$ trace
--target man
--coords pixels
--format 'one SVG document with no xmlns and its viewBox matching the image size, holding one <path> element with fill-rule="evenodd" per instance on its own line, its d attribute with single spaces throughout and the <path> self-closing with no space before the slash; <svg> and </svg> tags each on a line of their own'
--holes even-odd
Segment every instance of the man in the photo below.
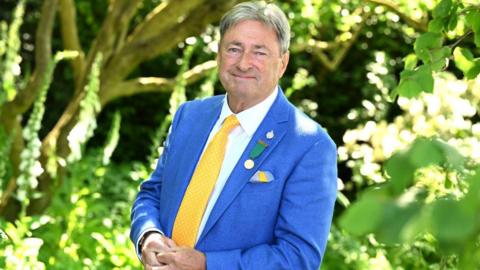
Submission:
<svg viewBox="0 0 480 270">
<path fill-rule="evenodd" d="M 146 269 L 265 269 L 285 269 L 306 270 L 319 268 L 324 252 L 332 218 L 335 199 L 337 174 L 335 145 L 323 129 L 288 102 L 277 84 L 288 64 L 290 31 L 286 16 L 276 5 L 247 1 L 236 6 L 222 18 L 220 26 L 221 38 L 217 57 L 220 81 L 226 90 L 226 95 L 187 102 L 179 108 L 174 118 L 164 150 L 151 177 L 143 183 L 132 210 L 132 223 L 131 238 Z"/>
</svg>

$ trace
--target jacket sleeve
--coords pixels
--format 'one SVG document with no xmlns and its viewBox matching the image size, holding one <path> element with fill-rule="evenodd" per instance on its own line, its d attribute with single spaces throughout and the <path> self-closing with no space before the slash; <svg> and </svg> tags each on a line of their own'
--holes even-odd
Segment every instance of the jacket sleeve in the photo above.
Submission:
<svg viewBox="0 0 480 270">
<path fill-rule="evenodd" d="M 164 144 L 163 152 L 159 158 L 155 169 L 148 179 L 141 184 L 140 189 L 134 202 L 131 212 L 131 226 L 130 237 L 135 246 L 138 255 L 140 256 L 140 252 L 138 249 L 138 242 L 145 233 L 151 231 L 157 231 L 163 234 L 163 229 L 158 219 L 160 215 L 161 207 L 159 202 L 162 187 L 164 168 L 169 156 L 169 148 L 174 139 L 175 133 L 175 128 L 180 120 L 184 106 L 182 104 L 179 108 L 175 116 Z"/>
<path fill-rule="evenodd" d="M 317 270 L 321 263 L 325 249 L 333 214 L 333 210 L 337 192 L 337 178 L 336 147 L 328 136 L 313 145 L 298 163 L 287 180 L 284 190 L 276 224 L 274 230 L 275 241 L 271 243 L 264 244 L 245 249 L 229 250 L 213 252 L 206 252 L 207 270 L 234 269 L 250 270 L 259 269 L 270 270 L 290 269 Z"/>
</svg>

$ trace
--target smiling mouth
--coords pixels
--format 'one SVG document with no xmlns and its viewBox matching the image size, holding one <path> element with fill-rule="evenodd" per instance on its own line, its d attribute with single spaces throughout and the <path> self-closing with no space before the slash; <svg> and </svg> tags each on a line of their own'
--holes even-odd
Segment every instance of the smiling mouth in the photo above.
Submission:
<svg viewBox="0 0 480 270">
<path fill-rule="evenodd" d="M 255 78 L 254 76 L 250 76 L 237 74 L 232 74 L 235 78 L 244 79 L 255 79 Z"/>
</svg>

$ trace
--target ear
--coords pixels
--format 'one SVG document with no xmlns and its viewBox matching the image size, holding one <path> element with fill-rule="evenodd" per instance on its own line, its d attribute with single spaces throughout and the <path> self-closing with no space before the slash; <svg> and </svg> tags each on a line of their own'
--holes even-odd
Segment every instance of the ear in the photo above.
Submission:
<svg viewBox="0 0 480 270">
<path fill-rule="evenodd" d="M 282 77 L 287 67 L 289 60 L 289 51 L 288 51 L 281 56 L 281 61 L 279 69 L 279 78 Z"/>
</svg>

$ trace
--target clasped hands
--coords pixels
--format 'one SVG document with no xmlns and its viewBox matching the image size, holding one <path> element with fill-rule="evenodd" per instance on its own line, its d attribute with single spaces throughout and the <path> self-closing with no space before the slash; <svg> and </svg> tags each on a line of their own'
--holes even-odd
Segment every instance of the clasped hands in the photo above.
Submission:
<svg viewBox="0 0 480 270">
<path fill-rule="evenodd" d="M 145 270 L 206 270 L 206 260 L 205 255 L 201 252 L 192 248 L 177 246 L 173 240 L 157 232 L 148 234 L 143 244 L 141 252 L 142 256 L 142 261 Z"/>
</svg>

